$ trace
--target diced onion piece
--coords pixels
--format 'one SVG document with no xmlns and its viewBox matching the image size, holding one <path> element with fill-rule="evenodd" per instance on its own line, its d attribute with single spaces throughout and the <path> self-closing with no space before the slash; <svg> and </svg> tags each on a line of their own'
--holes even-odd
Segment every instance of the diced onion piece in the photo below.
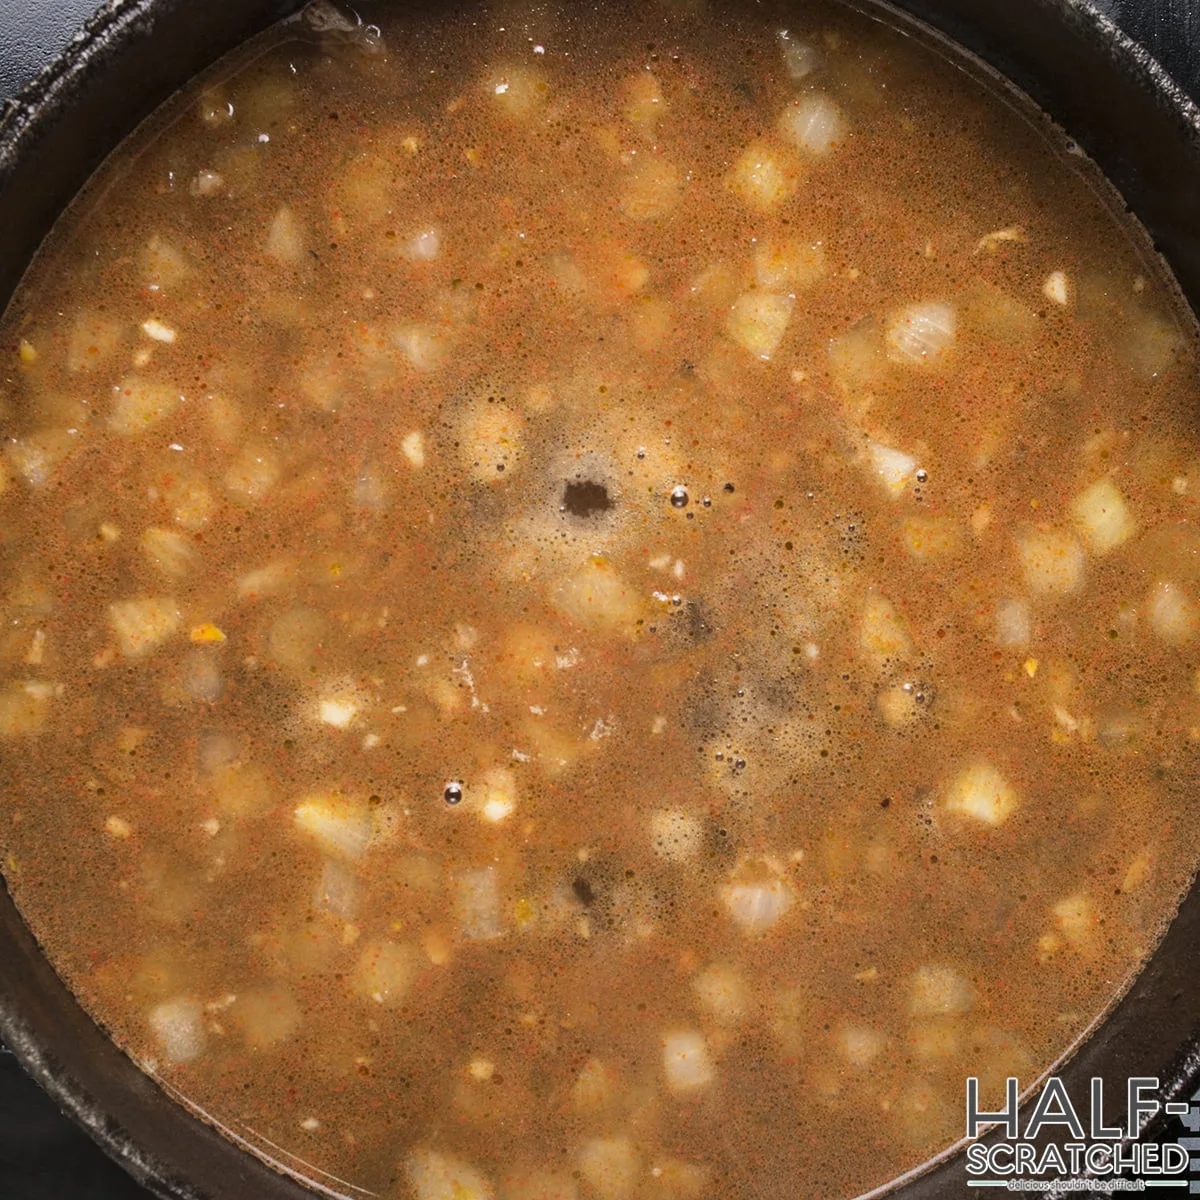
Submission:
<svg viewBox="0 0 1200 1200">
<path fill-rule="evenodd" d="M 798 148 L 815 155 L 827 154 L 845 140 L 848 132 L 848 125 L 843 114 L 835 102 L 823 93 L 812 92 L 791 103 L 782 113 L 778 122 L 778 130 L 783 139 Z"/>
<path fill-rule="evenodd" d="M 298 608 L 286 611 L 273 622 L 268 631 L 266 650 L 268 659 L 299 673 L 308 672 L 326 629 L 326 619 L 318 610 Z"/>
<path fill-rule="evenodd" d="M 228 445 L 237 443 L 240 439 L 243 425 L 243 417 L 242 408 L 238 401 L 226 395 L 217 394 L 208 396 L 207 411 L 208 423 L 213 437 L 220 443 Z"/>
<path fill-rule="evenodd" d="M 1070 505 L 1070 512 L 1081 537 L 1088 550 L 1097 555 L 1105 555 L 1137 534 L 1138 527 L 1121 492 L 1110 479 L 1100 479 L 1075 497 Z"/>
<path fill-rule="evenodd" d="M 168 597 L 144 597 L 115 602 L 109 605 L 109 619 L 122 654 L 127 657 L 141 657 L 150 653 L 180 628 L 181 614 L 174 600 Z"/>
<path fill-rule="evenodd" d="M 384 468 L 376 464 L 367 464 L 354 480 L 351 493 L 355 505 L 372 512 L 384 512 L 389 504 L 390 489 Z"/>
<path fill-rule="evenodd" d="M 786 913 L 793 903 L 792 890 L 784 879 L 776 879 L 729 883 L 721 888 L 721 898 L 734 922 L 747 934 L 763 933 L 774 925 Z"/>
<path fill-rule="evenodd" d="M 152 291 L 169 291 L 179 286 L 190 274 L 191 268 L 184 254 L 175 246 L 159 236 L 153 235 L 138 257 L 144 283 Z"/>
<path fill-rule="evenodd" d="M 416 950 L 409 946 L 386 940 L 369 942 L 361 952 L 354 974 L 354 987 L 358 994 L 388 1009 L 394 1009 L 402 1004 L 418 975 L 420 959 Z"/>
<path fill-rule="evenodd" d="M 633 1192 L 641 1171 L 639 1156 L 630 1138 L 622 1136 L 613 1138 L 595 1138 L 585 1141 L 580 1148 L 577 1159 L 581 1176 L 598 1193 L 602 1200 L 626 1200 Z"/>
<path fill-rule="evenodd" d="M 1042 286 L 1042 294 L 1053 303 L 1063 307 L 1067 306 L 1070 302 L 1073 290 L 1070 278 L 1063 270 L 1056 270 L 1047 275 Z"/>
<path fill-rule="evenodd" d="M 254 600 L 275 594 L 280 591 L 294 578 L 296 571 L 294 563 L 284 560 L 280 560 L 252 570 L 240 575 L 235 582 L 236 593 L 240 598 Z"/>
<path fill-rule="evenodd" d="M 491 1185 L 483 1175 L 473 1167 L 462 1161 L 432 1150 L 418 1150 L 410 1155 L 406 1163 L 406 1171 L 416 1200 L 493 1200 L 494 1192 Z"/>
<path fill-rule="evenodd" d="M 835 383 L 859 402 L 857 395 L 860 389 L 868 388 L 878 381 L 887 368 L 882 335 L 876 323 L 868 318 L 864 318 L 827 343 L 829 366 Z"/>
<path fill-rule="evenodd" d="M 359 885 L 355 874 L 341 861 L 329 860 L 324 863 L 314 896 L 314 903 L 316 908 L 347 921 L 353 920 L 357 914 L 359 903 Z"/>
<path fill-rule="evenodd" d="M 620 203 L 621 210 L 627 216 L 636 220 L 649 220 L 663 217 L 676 208 L 680 202 L 682 179 L 679 170 L 672 164 L 658 157 L 643 158 L 639 156 L 627 179 Z"/>
<path fill-rule="evenodd" d="M 202 1018 L 204 1009 L 199 1001 L 189 997 L 176 997 L 154 1007 L 149 1014 L 150 1029 L 164 1056 L 171 1065 L 180 1065 L 194 1060 L 202 1054 L 205 1047 L 206 1038 Z"/>
<path fill-rule="evenodd" d="M 401 451 L 412 467 L 419 469 L 425 465 L 426 458 L 423 435 L 420 431 L 412 431 L 401 440 Z"/>
<path fill-rule="evenodd" d="M 1098 918 L 1090 898 L 1085 893 L 1075 893 L 1057 902 L 1051 910 L 1057 927 L 1069 943 L 1076 948 L 1086 946 L 1091 939 L 1096 927 Z"/>
<path fill-rule="evenodd" d="M 153 340 L 166 344 L 173 344 L 177 339 L 177 331 L 156 318 L 149 318 L 141 324 L 142 331 Z"/>
<path fill-rule="evenodd" d="M 320 721 L 335 728 L 342 729 L 348 728 L 356 718 L 358 710 L 356 704 L 350 700 L 339 698 L 324 698 L 318 702 L 318 716 Z"/>
<path fill-rule="evenodd" d="M 412 236 L 405 244 L 403 252 L 406 258 L 414 262 L 431 262 L 439 256 L 441 248 L 441 235 L 437 229 L 432 227 L 420 231 Z"/>
<path fill-rule="evenodd" d="M 265 246 L 266 254 L 280 264 L 296 266 L 304 260 L 306 249 L 306 241 L 304 229 L 289 206 L 285 205 L 278 210 L 269 227 Z"/>
<path fill-rule="evenodd" d="M 180 673 L 180 682 L 187 697 L 198 702 L 211 704 L 219 700 L 224 690 L 224 683 L 218 662 L 210 654 L 202 652 L 193 652 L 185 658 Z"/>
<path fill-rule="evenodd" d="M 268 495 L 278 481 L 281 469 L 275 455 L 269 451 L 248 446 L 243 449 L 228 467 L 223 479 L 224 488 L 232 498 L 243 503 L 254 503 Z"/>
<path fill-rule="evenodd" d="M 155 383 L 136 377 L 128 377 L 115 387 L 112 407 L 108 419 L 109 426 L 114 432 L 127 437 L 136 436 L 161 423 L 176 410 L 183 398 L 175 389 L 167 385 Z"/>
<path fill-rule="evenodd" d="M 1035 594 L 1062 595 L 1076 593 L 1083 588 L 1085 571 L 1084 551 L 1073 534 L 1058 530 L 1034 530 L 1017 538 L 1017 554 L 1027 585 Z"/>
<path fill-rule="evenodd" d="M 197 556 L 194 544 L 190 539 L 175 531 L 158 527 L 148 527 L 140 537 L 140 546 L 147 559 L 156 569 L 173 578 L 182 578 L 196 566 Z"/>
<path fill-rule="evenodd" d="M 467 798 L 475 808 L 481 820 L 490 823 L 501 823 L 515 811 L 517 804 L 517 787 L 514 773 L 507 768 L 492 768 L 484 773 L 479 782 L 467 787 Z"/>
<path fill-rule="evenodd" d="M 641 70 L 626 79 L 623 87 L 624 97 L 622 112 L 628 122 L 648 136 L 652 137 L 658 121 L 668 109 L 659 82 L 649 70 Z"/>
<path fill-rule="evenodd" d="M 591 1111 L 605 1107 L 618 1092 L 618 1079 L 616 1073 L 608 1068 L 598 1059 L 592 1058 L 585 1063 L 572 1087 L 571 1098 L 573 1105 L 582 1112 Z"/>
<path fill-rule="evenodd" d="M 5 453 L 14 470 L 32 487 L 42 487 L 50 480 L 56 468 L 69 454 L 76 444 L 76 438 L 65 430 L 43 430 L 17 439 L 9 440 L 5 446 Z"/>
<path fill-rule="evenodd" d="M 754 256 L 755 278 L 760 287 L 769 292 L 778 292 L 809 288 L 825 275 L 825 259 L 823 245 L 819 243 L 809 243 L 799 239 L 766 239 L 757 244 Z"/>
<path fill-rule="evenodd" d="M 224 187 L 224 177 L 216 171 L 202 168 L 189 183 L 189 194 L 198 198 L 206 198 L 219 194 Z"/>
<path fill-rule="evenodd" d="M 663 1069 L 668 1088 L 677 1094 L 692 1092 L 711 1083 L 715 1076 L 713 1065 L 703 1035 L 695 1031 L 683 1030 L 667 1033 L 663 1039 Z"/>
<path fill-rule="evenodd" d="M 698 1002 L 708 1015 L 721 1024 L 734 1024 L 745 1014 L 747 1003 L 746 987 L 741 976 L 733 967 L 716 964 L 699 973 L 692 981 L 692 990 Z"/>
<path fill-rule="evenodd" d="M 489 1060 L 477 1058 L 472 1060 L 468 1067 L 468 1072 L 472 1078 L 478 1082 L 486 1082 L 492 1079 L 495 1073 L 495 1064 Z"/>
<path fill-rule="evenodd" d="M 1001 646 L 1017 648 L 1024 648 L 1030 643 L 1032 636 L 1032 624 L 1029 603 L 1021 599 L 1003 599 L 996 602 L 996 643 Z"/>
<path fill-rule="evenodd" d="M 953 780 L 946 794 L 944 806 L 948 811 L 955 812 L 991 826 L 1000 826 L 1019 805 L 1016 792 L 996 769 L 985 763 L 977 763 L 962 770 Z"/>
<path fill-rule="evenodd" d="M 751 210 L 761 213 L 772 212 L 797 191 L 800 179 L 800 165 L 790 150 L 760 140 L 748 146 L 736 161 L 727 179 L 727 185 Z"/>
<path fill-rule="evenodd" d="M 1152 629 L 1163 641 L 1175 646 L 1182 646 L 1196 642 L 1200 630 L 1200 609 L 1192 598 L 1186 594 L 1178 584 L 1160 580 L 1152 587 L 1147 602 L 1147 618 Z"/>
<path fill-rule="evenodd" d="M 947 359 L 954 345 L 957 321 L 956 310 L 953 304 L 939 301 L 930 301 L 912 304 L 895 313 L 888 323 L 885 336 L 888 357 L 891 361 L 912 367 L 931 367 L 940 365 Z"/>
<path fill-rule="evenodd" d="M 1142 886 L 1150 876 L 1154 861 L 1152 852 L 1147 848 L 1136 854 L 1129 864 L 1121 882 L 1120 889 L 1123 893 L 1129 894 Z"/>
<path fill-rule="evenodd" d="M 630 251 L 612 242 L 603 242 L 598 249 L 594 269 L 596 282 L 601 290 L 618 303 L 625 303 L 643 289 L 650 277 L 650 267 Z"/>
<path fill-rule="evenodd" d="M 428 324 L 412 323 L 397 328 L 392 334 L 392 341 L 412 367 L 424 373 L 436 370 L 444 363 L 448 346 L 448 337 L 446 332 Z"/>
<path fill-rule="evenodd" d="M 456 914 L 464 934 L 472 940 L 488 940 L 501 936 L 504 932 L 501 922 L 500 901 L 495 867 L 487 866 L 462 872 L 455 877 L 453 887 Z"/>
<path fill-rule="evenodd" d="M 972 982 L 954 969 L 944 965 L 927 965 L 918 969 L 912 978 L 908 1008 L 909 1015 L 918 1018 L 963 1016 L 972 1009 L 975 1002 L 976 991 Z"/>
<path fill-rule="evenodd" d="M 990 337 L 1016 345 L 1028 342 L 1038 336 L 1042 328 L 1041 320 L 1032 308 L 992 284 L 978 282 L 966 299 L 966 318 L 972 327 Z"/>
<path fill-rule="evenodd" d="M 889 493 L 894 496 L 900 496 L 914 481 L 918 465 L 916 459 L 910 455 L 877 442 L 868 440 L 867 445 L 867 454 L 871 468 Z"/>
<path fill-rule="evenodd" d="M 810 44 L 795 40 L 786 30 L 779 34 L 781 54 L 786 72 L 793 81 L 800 81 L 820 67 L 820 52 Z"/>
<path fill-rule="evenodd" d="M 304 361 L 297 371 L 296 386 L 305 399 L 315 408 L 328 412 L 335 412 L 346 403 L 348 390 L 343 365 L 338 359 L 329 356 L 315 355 Z"/>
<path fill-rule="evenodd" d="M 50 702 L 56 690 L 53 685 L 37 681 L 9 682 L 0 692 L 0 737 L 9 738 L 35 735 L 42 730 L 49 714 Z"/>
<path fill-rule="evenodd" d="M 520 120 L 533 115 L 549 95 L 549 85 L 541 74 L 530 69 L 520 67 L 494 73 L 486 78 L 484 86 L 488 95 L 492 97 L 497 109 L 509 118 Z"/>
<path fill-rule="evenodd" d="M 594 558 L 559 585 L 553 595 L 556 606 L 568 616 L 582 625 L 599 628 L 624 629 L 633 632 L 637 618 L 642 615 L 643 606 L 637 595 L 604 558 Z"/>
<path fill-rule="evenodd" d="M 45 653 L 46 637 L 45 631 L 41 629 L 36 629 L 33 634 L 29 647 L 22 660 L 26 665 L 39 666 L 43 663 Z"/>
<path fill-rule="evenodd" d="M 651 843 L 655 854 L 671 862 L 684 862 L 695 858 L 701 850 L 703 833 L 700 823 L 692 816 L 680 810 L 662 810 L 652 814 L 650 820 Z"/>
<path fill-rule="evenodd" d="M 1020 244 L 1029 241 L 1023 227 L 1017 226 L 1010 226 L 991 231 L 979 238 L 975 247 L 975 253 L 996 253 L 1003 245 L 1016 243 Z"/>
<path fill-rule="evenodd" d="M 238 759 L 241 748 L 240 739 L 234 735 L 224 731 L 207 731 L 200 734 L 197 747 L 197 761 L 201 771 L 206 774 L 210 774 L 230 765 Z"/>
<path fill-rule="evenodd" d="M 1125 362 L 1134 372 L 1146 378 L 1154 378 L 1168 369 L 1175 361 L 1184 343 L 1184 337 L 1177 323 L 1172 317 L 1152 311 L 1130 314 L 1127 327 L 1117 344 L 1117 348 Z"/>
<path fill-rule="evenodd" d="M 210 520 L 214 506 L 214 501 L 211 490 L 203 478 L 189 472 L 182 472 L 166 483 L 163 488 L 163 498 L 171 507 L 174 521 L 189 531 L 196 532 Z"/>
<path fill-rule="evenodd" d="M 836 1041 L 843 1057 L 852 1067 L 863 1068 L 870 1066 L 879 1056 L 887 1045 L 887 1038 L 878 1030 L 858 1025 L 846 1025 L 839 1030 Z"/>
<path fill-rule="evenodd" d="M 294 809 L 294 823 L 296 828 L 311 838 L 322 852 L 333 857 L 352 859 L 359 857 L 367 850 L 371 838 L 372 824 L 369 808 L 361 799 L 343 796 L 339 793 L 325 793 L 308 796 Z"/>
<path fill-rule="evenodd" d="M 864 604 L 859 635 L 860 648 L 870 657 L 881 663 L 904 658 L 912 654 L 913 644 L 905 623 L 891 602 L 879 592 L 870 592 Z"/>
<path fill-rule="evenodd" d="M 731 308 L 726 329 L 735 341 L 754 356 L 763 360 L 769 360 L 778 348 L 785 334 L 795 302 L 794 298 L 785 294 L 773 294 L 754 291 L 746 293 L 737 299 Z"/>
<path fill-rule="evenodd" d="M 134 832 L 133 827 L 128 821 L 117 815 L 111 815 L 106 819 L 104 827 L 107 834 L 117 840 L 128 840 Z"/>
</svg>

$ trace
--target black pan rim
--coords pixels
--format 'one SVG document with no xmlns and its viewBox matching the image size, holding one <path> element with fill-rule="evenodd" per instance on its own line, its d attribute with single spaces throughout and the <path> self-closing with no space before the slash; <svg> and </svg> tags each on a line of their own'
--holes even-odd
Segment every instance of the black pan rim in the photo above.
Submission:
<svg viewBox="0 0 1200 1200">
<path fill-rule="evenodd" d="M 214 1200 L 222 1196 L 266 1196 L 300 1200 L 315 1193 L 246 1152 L 188 1111 L 119 1051 L 80 1006 L 46 961 L 5 887 L 0 887 L 0 943 L 0 966 L 13 957 L 35 962 L 40 978 L 30 983 L 27 996 L 5 970 L 0 970 L 0 1038 L 50 1097 L 136 1180 L 166 1200 Z M 114 57 L 152 39 L 164 23 L 188 10 L 190 0 L 107 0 L 81 29 L 64 52 L 40 71 L 0 112 L 0 195 L 10 188 L 51 130 L 83 102 Z M 1126 34 L 1090 0 L 1029 0 L 1027 7 L 1045 21 L 1056 20 L 1092 53 L 1104 57 L 1137 88 L 1200 162 L 1200 109 L 1150 53 Z M 1200 885 L 1194 884 L 1177 918 L 1132 986 L 1075 1053 L 1063 1075 L 1091 1070 L 1107 1039 L 1129 1037 L 1152 990 L 1169 1006 L 1186 1002 L 1173 975 L 1160 969 L 1169 944 L 1200 933 Z M 54 1020 L 53 1008 L 63 1009 L 80 1027 L 89 1027 L 110 1049 L 109 1063 L 128 1090 L 134 1110 L 168 1104 L 176 1137 L 146 1139 L 123 1124 L 113 1086 L 105 1102 L 62 1057 L 45 1031 Z M 871 0 L 872 7 L 891 9 L 905 23 L 972 60 L 1019 91 L 1002 50 L 973 44 L 953 18 L 970 21 L 971 0 Z M 1189 1032 L 1174 1042 L 1174 1059 L 1163 1063 L 1161 1094 L 1165 1100 L 1189 1096 L 1200 1080 L 1200 1008 L 1193 1007 Z M 960 1193 L 942 1189 L 957 1158 L 949 1151 L 913 1175 L 870 1194 L 938 1197 Z M 218 52 L 230 51 L 250 33 L 302 9 L 304 0 L 249 0 L 240 30 Z M 25 256 L 0 279 L 0 299 L 4 304 L 29 259 Z M 206 1153 L 227 1166 L 208 1170 L 201 1181 L 186 1176 Z M 84 179 L 116 142 L 92 148 L 94 161 L 85 165 Z M 47 206 L 46 227 L 71 197 Z M 1187 929 L 1181 929 L 1184 906 L 1192 910 Z M 1091 154 L 1094 148 L 1082 134 L 1079 143 Z M 131 130 L 149 110 L 126 123 Z M 1191 295 L 1193 308 L 1200 308 L 1200 295 Z M 1195 236 L 1200 240 L 1200 218 L 1195 219 Z M 152 97 L 151 109 L 167 97 Z"/>
</svg>

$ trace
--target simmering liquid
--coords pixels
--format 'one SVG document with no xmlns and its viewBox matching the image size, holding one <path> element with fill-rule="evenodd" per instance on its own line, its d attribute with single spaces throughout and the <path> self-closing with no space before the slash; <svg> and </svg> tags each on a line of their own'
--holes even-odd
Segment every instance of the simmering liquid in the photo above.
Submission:
<svg viewBox="0 0 1200 1200">
<path fill-rule="evenodd" d="M 789 15 L 659 0 L 636 8 L 477 8 L 435 17 L 372 9 L 366 24 L 321 3 L 187 89 L 118 152 L 54 232 L 0 326 L 0 733 L 3 875 L 56 969 L 111 1036 L 176 1095 L 270 1160 L 336 1194 L 428 1200 L 758 1200 L 853 1197 L 916 1167 L 961 1137 L 963 1078 L 976 1074 L 994 1106 L 1010 1073 L 1030 1085 L 1105 1013 L 1154 946 L 1197 865 L 1200 720 L 1200 450 L 1194 329 L 1163 269 L 1089 165 L 1046 123 L 914 39 L 864 15 L 814 2 Z"/>
</svg>

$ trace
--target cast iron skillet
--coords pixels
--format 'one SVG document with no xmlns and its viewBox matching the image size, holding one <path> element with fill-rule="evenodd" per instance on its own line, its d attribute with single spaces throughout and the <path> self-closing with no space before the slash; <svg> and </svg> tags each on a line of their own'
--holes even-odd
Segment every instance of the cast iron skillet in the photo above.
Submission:
<svg viewBox="0 0 1200 1200">
<path fill-rule="evenodd" d="M 1200 311 L 1200 112 L 1148 54 L 1083 0 L 896 0 L 900 7 L 969 49 L 1028 94 L 1077 140 L 1119 190 L 1170 265 L 1192 307 Z M 108 152 L 177 87 L 221 55 L 301 5 L 295 0 L 110 0 L 60 58 L 0 114 L 0 309 L 55 218 Z M 0 1037 L 54 1100 L 143 1185 L 172 1200 L 311 1200 L 311 1191 L 245 1152 L 173 1101 L 113 1045 L 77 1004 L 40 952 L 6 890 L 0 885 Z M 1160 1075 L 1163 1100 L 1191 1096 L 1200 1073 L 1200 884 L 1185 901 L 1167 936 L 1128 994 L 1062 1072 L 1073 1095 L 1085 1097 L 1089 1078 L 1102 1075 L 1115 1102 L 1130 1075 Z M 900 1189 L 904 1200 L 940 1200 L 965 1194 L 962 1161 L 950 1158 Z"/>
</svg>

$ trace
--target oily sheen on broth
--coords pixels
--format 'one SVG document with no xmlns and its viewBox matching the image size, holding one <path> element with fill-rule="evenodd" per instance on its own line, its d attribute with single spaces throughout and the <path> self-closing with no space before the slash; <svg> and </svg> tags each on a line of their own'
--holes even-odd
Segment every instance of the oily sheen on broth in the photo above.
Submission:
<svg viewBox="0 0 1200 1200">
<path fill-rule="evenodd" d="M 683 1200 L 857 1196 L 919 1166 L 960 1138 L 963 1078 L 976 1074 L 991 1105 L 1011 1073 L 1031 1085 L 1104 1015 L 1156 943 L 1196 868 L 1200 715 L 1200 471 L 1194 326 L 1162 267 L 1087 163 L 1045 122 L 888 25 L 830 4 L 783 12 L 658 0 L 642 7 L 479 7 L 415 16 L 396 4 L 354 16 L 319 3 L 188 87 L 113 156 L 41 251 L 0 328 L 0 730 L 3 875 L 47 955 L 92 1015 L 172 1093 L 266 1157 L 335 1194 L 427 1200 Z"/>
</svg>

